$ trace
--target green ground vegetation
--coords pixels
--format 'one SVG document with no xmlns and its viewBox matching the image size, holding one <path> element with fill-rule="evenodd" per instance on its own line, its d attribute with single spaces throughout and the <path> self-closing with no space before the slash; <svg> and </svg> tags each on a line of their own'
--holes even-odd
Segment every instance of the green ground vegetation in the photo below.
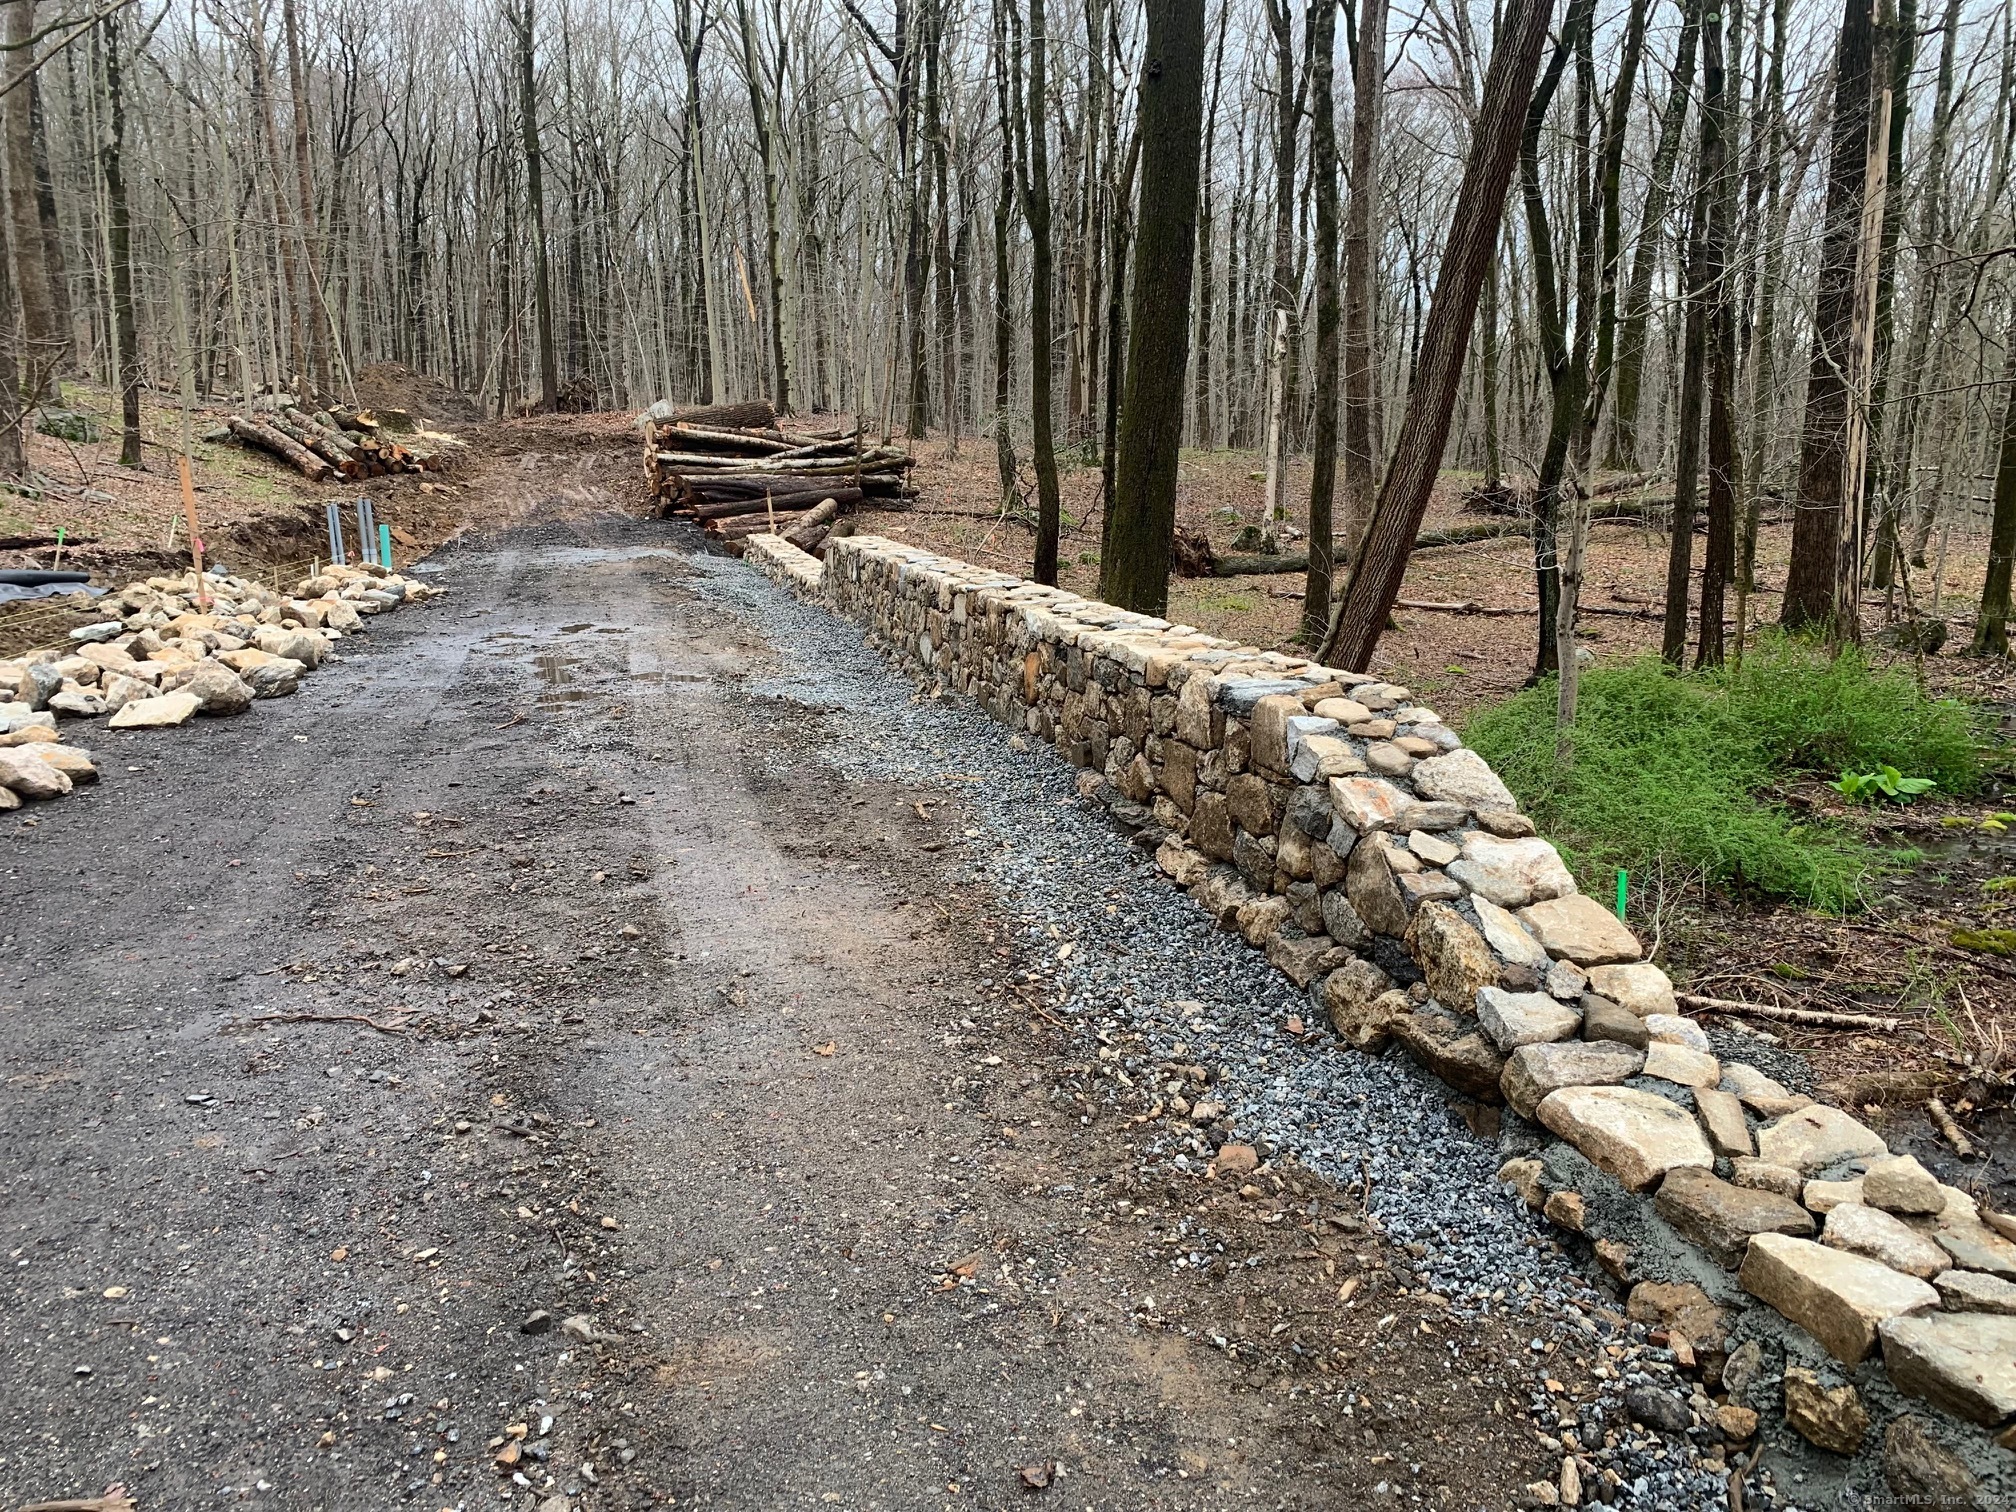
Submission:
<svg viewBox="0 0 2016 1512">
<path fill-rule="evenodd" d="M 1843 825 L 1804 818 L 1783 800 L 1788 784 L 1887 766 L 1934 783 L 1928 798 L 1962 796 L 1980 788 L 1987 764 L 1978 721 L 1968 704 L 1928 696 L 1905 670 L 1877 667 L 1852 648 L 1836 656 L 1804 642 L 1774 637 L 1751 649 L 1740 668 L 1679 674 L 1654 657 L 1585 672 L 1566 760 L 1558 750 L 1552 680 L 1471 716 L 1464 738 L 1495 767 L 1592 892 L 1614 885 L 1614 870 L 1701 877 L 1837 911 L 1855 906 L 1870 875 L 1897 859 Z"/>
</svg>

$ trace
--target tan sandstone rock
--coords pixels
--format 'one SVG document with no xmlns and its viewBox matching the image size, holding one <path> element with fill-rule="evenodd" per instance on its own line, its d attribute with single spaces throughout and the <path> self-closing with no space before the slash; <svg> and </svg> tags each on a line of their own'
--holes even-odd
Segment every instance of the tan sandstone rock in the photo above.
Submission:
<svg viewBox="0 0 2016 1512">
<path fill-rule="evenodd" d="M 1638 940 L 1625 925 L 1593 898 L 1578 893 L 1533 904 L 1519 911 L 1519 918 L 1550 955 L 1565 958 L 1582 967 L 1636 961 L 1642 953 Z"/>
<path fill-rule="evenodd" d="M 1937 1308 L 1938 1294 L 1922 1280 L 1906 1276 L 1872 1260 L 1828 1248 L 1811 1240 L 1767 1232 L 1752 1239 L 1738 1277 L 1743 1288 L 1802 1327 L 1837 1359 L 1851 1366 L 1866 1357 L 1876 1344 L 1878 1326 L 1886 1320 Z"/>
<path fill-rule="evenodd" d="M 1574 1086 L 1552 1092 L 1538 1105 L 1537 1119 L 1633 1191 L 1647 1190 L 1673 1169 L 1686 1166 L 1713 1167 L 1714 1155 L 1696 1122 L 1686 1110 L 1656 1094 L 1622 1086 Z"/>
</svg>

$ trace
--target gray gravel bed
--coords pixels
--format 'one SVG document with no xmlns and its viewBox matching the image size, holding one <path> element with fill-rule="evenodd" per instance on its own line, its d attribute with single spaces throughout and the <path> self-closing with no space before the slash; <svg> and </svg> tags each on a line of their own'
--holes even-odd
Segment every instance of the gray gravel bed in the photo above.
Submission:
<svg viewBox="0 0 2016 1512">
<path fill-rule="evenodd" d="M 819 711 L 825 734 L 816 755 L 847 777 L 942 784 L 970 809 L 979 835 L 967 837 L 968 865 L 1018 917 L 1030 958 L 1048 958 L 1030 973 L 1062 996 L 1057 1009 L 1097 1037 L 1137 1031 L 1157 1053 L 1138 1058 L 1144 1070 L 1180 1043 L 1192 1061 L 1209 1067 L 1239 1134 L 1349 1190 L 1368 1181 L 1367 1211 L 1412 1260 L 1418 1284 L 1447 1298 L 1457 1315 L 1530 1314 L 1536 1362 L 1549 1341 L 1574 1334 L 1643 1348 L 1603 1402 L 1603 1420 L 1622 1431 L 1623 1449 L 1589 1455 L 1624 1477 L 1616 1505 L 1674 1512 L 1724 1504 L 1724 1475 L 1701 1468 L 1695 1445 L 1630 1427 L 1621 1402 L 1626 1386 L 1651 1385 L 1687 1396 L 1690 1385 L 1666 1367 L 1635 1324 L 1619 1330 L 1584 1309 L 1618 1310 L 1516 1197 L 1494 1180 L 1501 1152 L 1463 1127 L 1443 1085 L 1396 1051 L 1384 1058 L 1346 1052 L 1320 1035 L 1303 1044 L 1282 1027 L 1291 1013 L 1317 1025 L 1323 1014 L 1257 951 L 1210 921 L 1099 806 L 1077 797 L 1078 772 L 1047 746 L 1019 739 L 964 698 L 927 699 L 867 645 L 861 628 L 800 600 L 730 558 L 696 558 L 707 595 L 760 626 L 781 664 L 744 684 L 748 697 L 790 700 Z M 1148 1151 L 1150 1161 L 1198 1173 L 1211 1152 L 1201 1137 L 1171 1132 Z M 1542 1390 L 1537 1367 L 1529 1409 L 1543 1435 L 1577 1427 Z M 1778 1506 L 1776 1488 L 1753 1481 L 1751 1505 Z M 1600 1445 L 1604 1435 L 1585 1407 L 1581 1439 Z"/>
</svg>

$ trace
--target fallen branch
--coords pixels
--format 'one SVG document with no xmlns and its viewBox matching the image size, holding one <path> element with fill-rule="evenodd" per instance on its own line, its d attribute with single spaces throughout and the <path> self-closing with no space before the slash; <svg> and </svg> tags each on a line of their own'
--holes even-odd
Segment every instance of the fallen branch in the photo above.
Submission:
<svg viewBox="0 0 2016 1512">
<path fill-rule="evenodd" d="M 1819 1027 L 1865 1029 L 1888 1033 L 1896 1031 L 1900 1023 L 1898 1018 L 1819 1010 L 1781 1007 L 1680 993 L 1675 998 L 1683 1007 L 1744 1017 L 1758 1017 Z"/>
<path fill-rule="evenodd" d="M 1960 1128 L 1941 1098 L 1933 1097 L 1926 1102 L 1927 1113 L 1938 1130 L 1962 1159 L 1974 1159 L 1979 1153 L 1973 1142 Z"/>
<path fill-rule="evenodd" d="M 255 1024 L 272 1022 L 289 1023 L 324 1023 L 353 1022 L 363 1024 L 379 1032 L 387 1034 L 402 1034 L 407 1031 L 405 1025 L 390 1025 L 364 1015 L 355 1014 L 276 1013 L 255 1016 L 246 1022 Z"/>
</svg>

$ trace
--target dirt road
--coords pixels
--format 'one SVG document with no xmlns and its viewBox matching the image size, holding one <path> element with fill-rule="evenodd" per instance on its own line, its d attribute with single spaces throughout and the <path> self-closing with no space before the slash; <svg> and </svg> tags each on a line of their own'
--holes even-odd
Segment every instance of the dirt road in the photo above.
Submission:
<svg viewBox="0 0 2016 1512">
<path fill-rule="evenodd" d="M 1022 811 L 1036 836 L 1071 774 L 1032 754 L 1028 797 L 982 814 L 938 710 L 864 724 L 840 668 L 765 639 L 766 586 L 661 522 L 536 523 L 438 556 L 446 597 L 377 624 L 294 698 L 178 732 L 93 735 L 108 778 L 79 799 L 10 818 L 0 856 L 0 1252 L 0 1507 L 127 1485 L 143 1512 L 242 1501 L 285 1508 L 774 1508 L 1507 1506 L 1560 1463 L 1528 1413 L 1557 1433 L 1594 1399 L 1586 1369 L 1612 1325 L 1500 1318 L 1457 1322 L 1358 1201 L 1288 1164 L 1235 1180 L 1173 1175 L 1149 1136 L 1101 1094 L 1099 1044 L 1056 1012 L 1046 986 L 1060 951 L 978 861 Z M 1117 830 L 1068 862 L 1148 875 Z M 1279 991 L 1250 951 L 1226 993 Z M 887 708 L 917 707 L 887 678 Z"/>
</svg>

